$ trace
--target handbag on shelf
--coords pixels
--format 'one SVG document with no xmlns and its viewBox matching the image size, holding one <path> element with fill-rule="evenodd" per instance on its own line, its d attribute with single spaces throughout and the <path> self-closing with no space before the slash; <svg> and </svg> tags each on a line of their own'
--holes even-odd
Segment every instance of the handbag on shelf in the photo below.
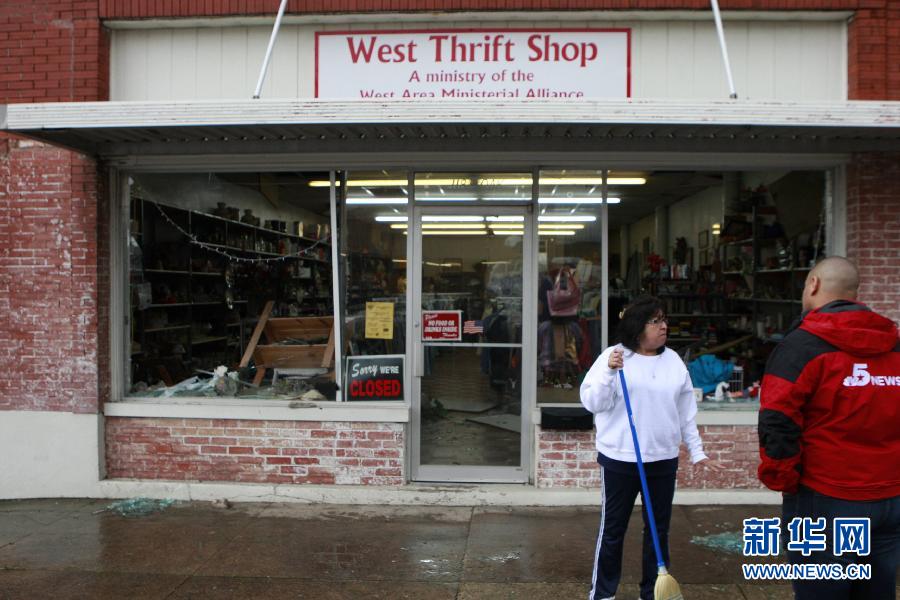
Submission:
<svg viewBox="0 0 900 600">
<path fill-rule="evenodd" d="M 571 269 L 566 267 L 559 270 L 552 289 L 547 291 L 548 308 L 551 316 L 577 316 L 581 298 L 581 293 Z"/>
</svg>

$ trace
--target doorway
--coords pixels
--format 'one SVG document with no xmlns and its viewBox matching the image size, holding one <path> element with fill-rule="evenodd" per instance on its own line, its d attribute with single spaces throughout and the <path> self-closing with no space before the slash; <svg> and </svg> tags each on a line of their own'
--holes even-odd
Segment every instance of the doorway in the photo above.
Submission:
<svg viewBox="0 0 900 600">
<path fill-rule="evenodd" d="M 533 279 L 532 268 L 533 225 L 529 206 L 425 207 L 417 207 L 408 233 L 413 237 L 413 292 L 412 397 L 413 419 L 412 470 L 413 480 L 463 482 L 527 482 L 527 469 L 530 396 L 527 392 L 527 366 L 533 353 L 530 331 L 530 296 L 523 292 Z"/>
</svg>

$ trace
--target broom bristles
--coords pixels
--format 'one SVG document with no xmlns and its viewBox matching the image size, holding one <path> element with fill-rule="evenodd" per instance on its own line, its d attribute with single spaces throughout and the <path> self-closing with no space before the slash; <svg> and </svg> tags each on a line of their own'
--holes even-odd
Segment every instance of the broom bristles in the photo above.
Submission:
<svg viewBox="0 0 900 600">
<path fill-rule="evenodd" d="M 679 585 L 673 576 L 666 573 L 660 573 L 657 577 L 654 590 L 654 600 L 684 600 Z"/>
</svg>

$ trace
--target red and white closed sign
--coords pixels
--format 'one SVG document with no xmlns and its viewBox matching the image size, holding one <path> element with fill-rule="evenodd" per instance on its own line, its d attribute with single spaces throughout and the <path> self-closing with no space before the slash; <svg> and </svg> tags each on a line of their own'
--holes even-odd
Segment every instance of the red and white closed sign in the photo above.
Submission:
<svg viewBox="0 0 900 600">
<path fill-rule="evenodd" d="M 462 320 L 461 311 L 423 311 L 422 318 L 422 339 L 425 341 L 460 341 L 462 333 Z"/>
</svg>

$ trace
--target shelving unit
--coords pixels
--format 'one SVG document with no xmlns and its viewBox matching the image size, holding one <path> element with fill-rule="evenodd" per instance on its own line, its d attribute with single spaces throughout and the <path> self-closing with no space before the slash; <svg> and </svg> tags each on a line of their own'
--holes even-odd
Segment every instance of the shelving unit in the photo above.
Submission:
<svg viewBox="0 0 900 600">
<path fill-rule="evenodd" d="M 260 309 L 268 301 L 274 301 L 277 314 L 304 316 L 332 315 L 331 276 L 329 243 L 197 211 L 145 200 L 136 195 L 132 199 L 132 238 L 140 249 L 141 258 L 132 257 L 130 282 L 135 290 L 140 286 L 150 286 L 151 303 L 138 306 L 137 293 L 132 293 L 131 326 L 132 380 L 151 383 L 161 379 L 168 385 L 199 370 L 210 371 L 223 364 L 233 368 L 238 362 Z M 185 232 L 208 246 L 238 257 L 283 257 L 283 260 L 260 263 L 233 261 L 223 255 L 190 243 L 185 237 Z M 315 256 L 292 256 L 298 252 L 314 246 L 318 249 Z"/>
<path fill-rule="evenodd" d="M 727 281 L 731 278 L 731 286 L 726 282 L 726 289 L 732 286 L 749 292 L 749 296 L 730 296 L 728 302 L 733 305 L 750 305 L 752 323 L 764 323 L 764 331 L 755 330 L 759 342 L 765 344 L 777 343 L 781 338 L 771 336 L 774 331 L 783 331 L 792 320 L 799 316 L 802 303 L 800 297 L 805 276 L 811 267 L 807 265 L 798 265 L 799 253 L 792 243 L 789 247 L 789 255 L 778 257 L 778 237 L 762 237 L 762 232 L 767 226 L 766 220 L 777 216 L 772 210 L 764 210 L 771 206 L 771 196 L 758 193 L 753 200 L 751 211 L 734 213 L 731 218 L 749 218 L 748 224 L 752 233 L 751 237 L 719 244 L 720 260 L 723 266 L 722 275 Z M 747 249 L 739 257 L 733 257 L 728 253 L 735 247 Z M 777 259 L 783 266 L 770 266 L 765 263 Z M 744 263 L 740 269 L 732 268 L 740 262 Z M 764 257 L 764 250 L 773 256 Z M 775 246 L 774 254 L 770 249 Z"/>
</svg>

